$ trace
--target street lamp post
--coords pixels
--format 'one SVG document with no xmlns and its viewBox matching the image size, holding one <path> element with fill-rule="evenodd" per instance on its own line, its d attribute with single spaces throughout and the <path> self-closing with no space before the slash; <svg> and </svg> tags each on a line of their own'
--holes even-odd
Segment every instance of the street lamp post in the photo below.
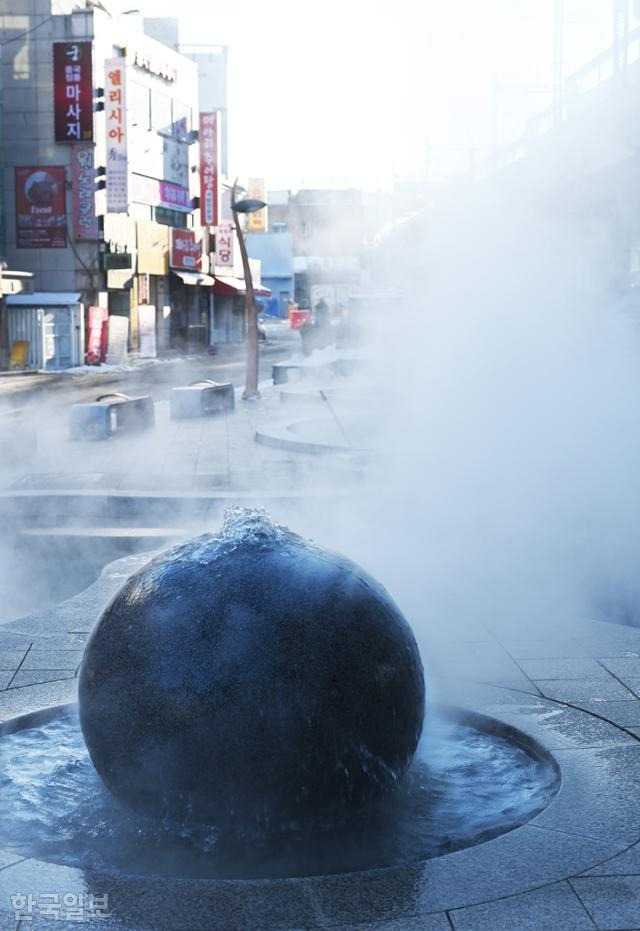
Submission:
<svg viewBox="0 0 640 931">
<path fill-rule="evenodd" d="M 255 212 L 265 207 L 266 203 L 260 200 L 248 199 L 236 201 L 237 178 L 231 192 L 231 207 L 242 260 L 244 278 L 245 282 L 245 308 L 247 331 L 247 351 L 245 387 L 241 398 L 247 400 L 254 400 L 260 398 L 260 393 L 258 387 L 258 333 L 257 310 L 250 266 L 243 234 L 240 223 L 239 214 Z"/>
</svg>

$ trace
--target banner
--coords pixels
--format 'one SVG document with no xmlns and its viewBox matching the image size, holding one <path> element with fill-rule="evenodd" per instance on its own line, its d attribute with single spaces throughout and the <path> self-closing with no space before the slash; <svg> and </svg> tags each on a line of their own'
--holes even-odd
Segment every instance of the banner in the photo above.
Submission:
<svg viewBox="0 0 640 931">
<path fill-rule="evenodd" d="M 147 304 L 139 304 L 138 309 L 139 341 L 139 353 L 140 357 L 151 358 L 155 358 L 157 354 L 156 343 L 156 310 L 155 306 Z"/>
<path fill-rule="evenodd" d="M 86 364 L 98 364 L 106 361 L 108 320 L 109 316 L 108 308 L 92 306 L 88 307 L 88 341 L 86 359 Z"/>
<path fill-rule="evenodd" d="M 170 266 L 174 268 L 198 271 L 202 269 L 202 243 L 200 239 L 196 239 L 196 233 L 192 230 L 188 230 L 173 228 L 171 232 Z"/>
<path fill-rule="evenodd" d="M 127 353 L 128 332 L 129 328 L 129 321 L 127 317 L 116 315 L 110 315 L 108 319 L 108 343 L 106 360 L 109 365 L 122 365 L 126 359 Z"/>
<path fill-rule="evenodd" d="M 92 42 L 54 42 L 53 47 L 54 116 L 55 142 L 93 142 L 93 93 Z"/>
<path fill-rule="evenodd" d="M 200 183 L 201 189 L 200 198 L 201 226 L 215 226 L 218 222 L 218 114 L 214 112 L 200 113 L 199 141 L 200 145 Z"/>
<path fill-rule="evenodd" d="M 187 188 L 183 188 L 167 181 L 163 181 L 133 173 L 131 180 L 131 198 L 137 202 L 149 204 L 155 206 L 162 206 L 183 212 L 191 212 L 192 208 L 190 192 Z"/>
<path fill-rule="evenodd" d="M 106 169 L 106 213 L 124 213 L 128 212 L 129 198 L 128 131 L 126 112 L 126 58 L 114 58 L 105 61 L 105 107 L 107 142 Z"/>
<path fill-rule="evenodd" d="M 75 145 L 72 150 L 72 195 L 73 237 L 77 240 L 99 240 L 99 229 L 95 206 L 95 179 L 94 150 L 92 145 Z"/>
<path fill-rule="evenodd" d="M 41 167 L 15 168 L 16 245 L 18 249 L 53 248 L 67 248 L 66 219 L 66 180 L 65 167 Z"/>
<path fill-rule="evenodd" d="M 267 232 L 267 207 L 247 215 L 247 232 Z M 265 179 L 249 179 L 247 197 L 250 199 L 256 199 L 262 201 L 266 201 L 266 196 Z"/>
</svg>

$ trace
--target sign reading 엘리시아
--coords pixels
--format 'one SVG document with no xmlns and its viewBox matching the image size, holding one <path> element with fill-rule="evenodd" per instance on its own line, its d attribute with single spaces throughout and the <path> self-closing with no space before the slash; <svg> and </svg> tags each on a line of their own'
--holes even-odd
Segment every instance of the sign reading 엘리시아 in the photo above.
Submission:
<svg viewBox="0 0 640 931">
<path fill-rule="evenodd" d="M 56 166 L 44 167 L 19 167 L 15 169 L 16 245 L 18 249 L 53 248 L 67 248 L 66 219 L 66 176 L 64 167 Z"/>
<path fill-rule="evenodd" d="M 99 236 L 99 229 L 95 206 L 95 179 L 94 150 L 92 145 L 75 145 L 72 150 L 72 173 L 73 237 L 77 240 L 97 240 Z"/>
<path fill-rule="evenodd" d="M 172 228 L 171 233 L 170 265 L 174 268 L 195 271 L 200 271 L 202 267 L 202 241 L 196 238 L 195 231 L 191 230 Z"/>
<path fill-rule="evenodd" d="M 200 200 L 201 226 L 216 226 L 218 221 L 218 112 L 205 112 L 200 114 L 199 140 L 200 146 Z"/>
<path fill-rule="evenodd" d="M 56 142 L 93 142 L 93 97 L 92 46 L 91 42 L 54 42 L 53 48 L 54 110 L 54 130 Z"/>
<path fill-rule="evenodd" d="M 116 58 L 105 61 L 105 108 L 107 149 L 106 162 L 106 213 L 124 213 L 128 212 L 129 186 L 128 144 L 128 132 L 126 112 L 126 58 Z"/>
</svg>

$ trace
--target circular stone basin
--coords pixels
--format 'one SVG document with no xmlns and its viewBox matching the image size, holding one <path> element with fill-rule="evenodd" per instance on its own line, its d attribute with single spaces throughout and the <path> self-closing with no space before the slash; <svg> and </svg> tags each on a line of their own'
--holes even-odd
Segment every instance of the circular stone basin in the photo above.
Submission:
<svg viewBox="0 0 640 931">
<path fill-rule="evenodd" d="M 473 714 L 459 714 L 429 721 L 410 770 L 395 792 L 374 804 L 339 817 L 315 819 L 271 834 L 256 830 L 233 835 L 199 823 L 159 821 L 132 812 L 117 802 L 104 787 L 90 761 L 75 713 L 63 710 L 60 716 L 39 727 L 31 727 L 0 738 L 0 844 L 26 857 L 33 857 L 73 867 L 120 874 L 206 879 L 280 878 L 344 873 L 421 861 L 480 843 L 514 829 L 533 818 L 548 805 L 559 787 L 558 769 L 552 758 L 526 737 L 494 720 Z"/>
</svg>

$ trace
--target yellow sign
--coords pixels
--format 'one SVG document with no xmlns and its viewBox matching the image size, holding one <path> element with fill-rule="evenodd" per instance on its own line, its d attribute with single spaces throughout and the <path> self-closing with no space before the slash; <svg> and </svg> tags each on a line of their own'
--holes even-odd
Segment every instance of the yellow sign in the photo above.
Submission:
<svg viewBox="0 0 640 931">
<path fill-rule="evenodd" d="M 11 370 L 24 369 L 26 366 L 29 346 L 29 342 L 24 340 L 18 340 L 13 342 L 10 355 L 10 364 L 9 366 Z"/>
<path fill-rule="evenodd" d="M 169 227 L 149 221 L 137 221 L 137 266 L 138 273 L 143 273 L 163 276 L 168 274 L 169 268 Z"/>
<path fill-rule="evenodd" d="M 248 214 L 247 225 L 247 231 L 252 233 L 257 232 L 267 232 L 268 228 L 267 213 L 266 207 L 261 210 Z M 266 201 L 265 179 L 249 179 L 247 195 L 248 199 L 257 199 L 262 201 Z"/>
</svg>

